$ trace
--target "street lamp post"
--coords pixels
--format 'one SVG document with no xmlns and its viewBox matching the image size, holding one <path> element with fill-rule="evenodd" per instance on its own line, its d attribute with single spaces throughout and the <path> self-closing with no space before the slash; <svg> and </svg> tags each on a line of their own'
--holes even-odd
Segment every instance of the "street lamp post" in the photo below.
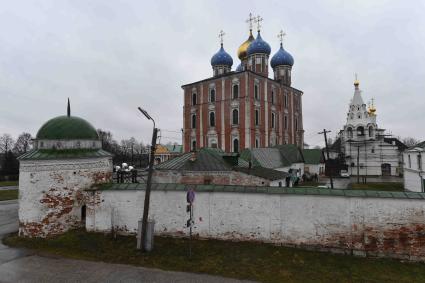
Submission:
<svg viewBox="0 0 425 283">
<path fill-rule="evenodd" d="M 146 233 L 148 216 L 149 212 L 150 197 L 152 178 L 153 169 L 154 161 L 154 155 L 156 146 L 157 134 L 158 129 L 156 128 L 154 119 L 142 108 L 138 107 L 138 109 L 148 120 L 152 120 L 153 124 L 153 130 L 150 155 L 148 171 L 148 176 L 146 190 L 145 195 L 143 215 L 142 222 L 142 230 L 137 232 L 142 234 L 138 236 L 137 249 L 141 249 L 145 252 L 146 251 L 145 242 Z"/>
</svg>

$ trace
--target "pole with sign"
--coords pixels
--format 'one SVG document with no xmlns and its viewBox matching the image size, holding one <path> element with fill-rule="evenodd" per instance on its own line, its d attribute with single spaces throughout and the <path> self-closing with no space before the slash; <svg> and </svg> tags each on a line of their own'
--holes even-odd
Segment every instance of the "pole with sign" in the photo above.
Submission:
<svg viewBox="0 0 425 283">
<path fill-rule="evenodd" d="M 193 203 L 195 199 L 195 193 L 193 189 L 190 189 L 187 191 L 186 198 L 188 205 L 187 203 L 187 208 L 186 210 L 189 214 L 189 218 L 187 221 L 187 227 L 189 227 L 189 257 L 191 257 L 192 251 L 191 241 L 192 239 L 192 228 L 194 223 L 193 218 Z"/>
</svg>

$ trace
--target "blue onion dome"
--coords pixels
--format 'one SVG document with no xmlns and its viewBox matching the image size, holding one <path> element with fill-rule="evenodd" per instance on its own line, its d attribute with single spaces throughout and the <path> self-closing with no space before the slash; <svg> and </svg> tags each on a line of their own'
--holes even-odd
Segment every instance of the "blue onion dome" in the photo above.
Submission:
<svg viewBox="0 0 425 283">
<path fill-rule="evenodd" d="M 270 46 L 267 42 L 263 40 L 260 34 L 260 32 L 258 32 L 257 38 L 250 44 L 247 51 L 247 55 L 249 56 L 253 54 L 261 53 L 265 54 L 270 55 L 271 51 L 271 47 Z"/>
<path fill-rule="evenodd" d="M 293 66 L 294 62 L 294 60 L 291 54 L 288 53 L 283 47 L 282 42 L 279 49 L 272 58 L 270 63 L 272 68 L 275 68 L 276 66 L 285 65 Z"/>
<path fill-rule="evenodd" d="M 237 72 L 243 71 L 243 69 L 242 64 L 239 64 L 236 69 Z"/>
<path fill-rule="evenodd" d="M 213 56 L 211 59 L 211 64 L 213 67 L 216 66 L 223 65 L 231 67 L 233 64 L 233 60 L 231 56 L 224 50 L 223 45 L 222 43 L 219 51 L 215 54 Z"/>
</svg>

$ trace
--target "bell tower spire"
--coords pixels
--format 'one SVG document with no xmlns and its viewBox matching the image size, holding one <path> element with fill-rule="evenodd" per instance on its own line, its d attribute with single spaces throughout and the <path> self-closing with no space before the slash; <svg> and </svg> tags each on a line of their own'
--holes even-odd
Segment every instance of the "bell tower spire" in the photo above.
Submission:
<svg viewBox="0 0 425 283">
<path fill-rule="evenodd" d="M 70 101 L 68 97 L 67 108 L 67 116 L 70 117 L 71 115 Z"/>
</svg>

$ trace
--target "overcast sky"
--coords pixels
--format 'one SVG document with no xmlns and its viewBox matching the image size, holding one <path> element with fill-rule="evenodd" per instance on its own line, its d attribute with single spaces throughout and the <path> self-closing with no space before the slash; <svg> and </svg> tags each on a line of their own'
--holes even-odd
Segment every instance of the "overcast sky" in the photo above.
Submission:
<svg viewBox="0 0 425 283">
<path fill-rule="evenodd" d="M 272 56 L 280 45 L 276 34 L 282 29 L 288 34 L 284 40 L 284 48 L 293 55 L 295 62 L 292 75 L 293 86 L 303 91 L 303 108 L 305 141 L 313 145 L 322 143 L 322 137 L 316 133 L 324 128 L 332 130 L 332 137 L 343 126 L 353 90 L 354 73 L 358 73 L 364 101 L 376 98 L 377 125 L 403 137 L 409 136 L 425 140 L 425 1 L 386 1 L 382 0 L 346 1 L 134 1 L 77 0 L 68 1 L 2 1 L 0 11 L 0 133 L 9 133 L 16 136 L 25 130 L 35 135 L 40 126 L 49 119 L 66 113 L 66 98 L 71 97 L 72 114 L 85 118 L 97 128 L 110 130 L 118 140 L 133 136 L 146 142 L 150 141 L 152 125 L 137 112 L 137 106 L 142 106 L 155 118 L 158 127 L 172 132 L 162 132 L 162 142 L 181 142 L 181 135 L 183 94 L 181 85 L 212 76 L 210 58 L 219 48 L 218 31 L 225 30 L 224 47 L 233 58 L 235 70 L 239 60 L 236 55 L 237 48 L 247 38 L 248 30 L 245 20 L 250 12 L 263 16 L 262 37 L 272 46 Z"/>
</svg>

